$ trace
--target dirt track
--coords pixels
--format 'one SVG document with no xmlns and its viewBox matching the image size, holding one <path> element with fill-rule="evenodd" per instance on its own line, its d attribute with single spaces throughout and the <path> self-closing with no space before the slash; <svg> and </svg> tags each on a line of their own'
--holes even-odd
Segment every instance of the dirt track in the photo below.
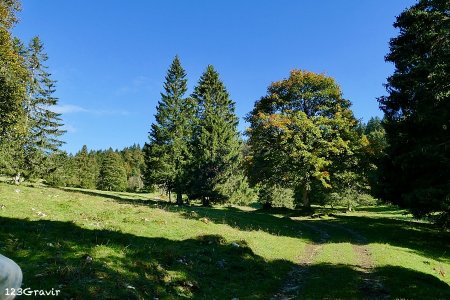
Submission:
<svg viewBox="0 0 450 300">
<path fill-rule="evenodd" d="M 283 285 L 280 289 L 271 299 L 281 300 L 302 298 L 302 290 L 308 280 L 309 272 L 309 267 L 313 265 L 316 257 L 321 251 L 325 243 L 329 243 L 332 238 L 327 227 L 343 232 L 350 238 L 353 250 L 357 257 L 357 266 L 356 270 L 361 274 L 360 277 L 359 289 L 362 297 L 372 299 L 385 299 L 389 298 L 389 294 L 384 288 L 380 280 L 373 275 L 374 264 L 370 250 L 368 246 L 368 240 L 361 234 L 353 230 L 342 225 L 328 222 L 317 221 L 312 224 L 314 222 L 304 222 L 301 224 L 317 234 L 317 238 L 313 242 L 306 245 L 303 253 L 299 259 L 298 265 L 290 271 Z"/>
</svg>

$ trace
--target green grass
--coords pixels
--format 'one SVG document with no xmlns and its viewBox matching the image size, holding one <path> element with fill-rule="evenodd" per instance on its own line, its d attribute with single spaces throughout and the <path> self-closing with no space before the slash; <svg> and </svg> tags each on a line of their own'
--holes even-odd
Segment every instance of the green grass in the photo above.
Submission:
<svg viewBox="0 0 450 300">
<path fill-rule="evenodd" d="M 283 287 L 289 279 L 289 273 L 301 259 L 308 245 L 321 242 L 317 229 L 326 231 L 329 237 L 315 256 L 299 292 L 303 296 L 315 298 L 363 298 L 368 296 L 360 287 L 362 275 L 353 246 L 361 243 L 347 229 L 353 230 L 368 239 L 362 245 L 372 252 L 373 276 L 379 278 L 392 298 L 450 298 L 450 233 L 437 231 L 431 224 L 416 222 L 402 211 L 391 207 L 366 208 L 350 214 L 323 208 L 315 208 L 322 218 L 311 218 L 295 210 L 277 209 L 267 212 L 250 208 L 234 207 L 203 208 L 198 206 L 180 207 L 169 204 L 156 195 L 106 192 L 88 190 L 17 186 L 0 183 L 0 204 L 5 206 L 0 212 L 0 252 L 16 261 L 22 268 L 24 275 L 23 287 L 38 289 L 60 288 L 63 297 L 81 299 L 176 299 L 181 298 L 216 299 L 268 299 Z"/>
</svg>

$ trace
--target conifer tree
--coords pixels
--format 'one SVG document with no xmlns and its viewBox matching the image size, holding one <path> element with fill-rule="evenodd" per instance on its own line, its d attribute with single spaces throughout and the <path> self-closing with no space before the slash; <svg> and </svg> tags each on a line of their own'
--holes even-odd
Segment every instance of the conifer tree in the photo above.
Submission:
<svg viewBox="0 0 450 300">
<path fill-rule="evenodd" d="M 81 188 L 92 189 L 96 188 L 96 183 L 98 175 L 98 169 L 97 162 L 95 157 L 92 153 L 88 153 L 87 145 L 83 145 L 82 149 L 75 155 L 75 157 L 77 168 L 77 172 L 79 181 L 79 185 Z"/>
<path fill-rule="evenodd" d="M 201 198 L 205 207 L 214 201 L 227 201 L 235 190 L 229 186 L 239 188 L 236 176 L 242 175 L 242 154 L 241 149 L 242 143 L 237 129 L 238 119 L 235 113 L 235 104 L 229 97 L 228 93 L 213 66 L 209 65 L 201 77 L 191 97 L 196 101 L 198 122 L 194 130 L 193 143 L 194 158 L 191 171 L 191 183 L 190 192 L 191 196 Z M 241 181 L 246 179 L 242 176 Z"/>
<path fill-rule="evenodd" d="M 50 78 L 51 74 L 47 72 L 47 66 L 44 65 L 48 58 L 47 54 L 44 52 L 43 45 L 38 37 L 34 37 L 31 41 L 25 53 L 26 62 L 30 76 L 30 80 L 27 86 L 27 96 L 24 101 L 25 117 L 25 125 L 27 132 L 27 136 L 24 143 L 25 163 L 25 167 L 29 172 L 31 177 L 35 177 L 40 176 L 47 172 L 45 161 L 50 154 L 58 150 L 63 143 L 59 138 L 65 131 L 62 131 L 61 114 L 52 111 L 52 107 L 57 106 L 58 100 L 54 95 L 55 89 L 55 81 Z"/>
<path fill-rule="evenodd" d="M 450 65 L 450 2 L 446 0 L 420 0 L 417 4 L 409 8 L 398 16 L 394 26 L 399 29 L 399 35 L 390 41 L 390 52 L 385 59 L 395 65 L 395 71 L 387 80 L 386 85 L 388 96 L 380 97 L 379 102 L 385 118 L 383 123 L 388 144 L 386 151 L 387 156 L 380 173 L 382 196 L 385 200 L 409 209 L 417 217 L 438 214 L 443 225 L 450 226 Z"/>
<path fill-rule="evenodd" d="M 124 148 L 121 152 L 123 157 L 127 173 L 128 185 L 127 189 L 131 191 L 135 191 L 139 190 L 143 188 L 143 179 L 142 181 L 143 172 L 145 169 L 145 164 L 143 152 L 139 144 Z"/>
<path fill-rule="evenodd" d="M 164 93 L 161 93 L 161 99 L 158 103 L 157 112 L 155 116 L 155 122 L 151 127 L 149 138 L 149 143 L 145 145 L 144 150 L 146 168 L 145 177 L 147 186 L 155 184 L 162 186 L 169 192 L 169 198 L 173 190 L 177 195 L 177 203 L 182 205 L 182 195 L 186 187 L 186 168 L 191 156 L 189 149 L 189 145 L 192 134 L 192 126 L 194 111 L 193 102 L 189 99 L 184 97 L 187 90 L 187 84 L 186 73 L 182 66 L 177 55 L 171 65 L 165 78 L 164 89 Z"/>
<path fill-rule="evenodd" d="M 98 184 L 99 189 L 109 191 L 124 191 L 127 186 L 127 179 L 126 172 L 122 158 L 119 154 L 115 152 L 111 149 L 108 149 L 103 155 L 100 171 L 99 175 Z"/>
<path fill-rule="evenodd" d="M 47 184 L 54 186 L 63 186 L 80 187 L 80 180 L 78 176 L 78 168 L 76 159 L 73 155 L 69 154 L 64 151 L 59 151 L 53 153 L 48 156 L 47 165 L 50 171 L 44 177 Z"/>
</svg>

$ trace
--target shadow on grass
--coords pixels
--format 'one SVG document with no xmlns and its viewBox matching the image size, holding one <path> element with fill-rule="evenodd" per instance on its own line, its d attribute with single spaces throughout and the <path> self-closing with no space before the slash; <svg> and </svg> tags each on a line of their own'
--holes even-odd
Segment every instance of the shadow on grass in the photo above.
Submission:
<svg viewBox="0 0 450 300">
<path fill-rule="evenodd" d="M 328 264 L 324 263 L 313 265 L 308 268 L 307 279 L 301 290 L 301 298 L 306 298 L 337 299 L 342 298 L 346 299 L 350 298 L 357 299 L 361 298 L 368 299 L 385 299 L 390 296 L 391 298 L 418 299 L 449 299 L 450 295 L 450 287 L 446 283 L 431 275 L 405 268 L 396 266 L 388 266 L 377 268 L 369 275 L 358 270 L 355 266 L 339 264 Z M 364 280 L 368 276 L 370 277 L 370 281 Z"/>
<path fill-rule="evenodd" d="M 187 298 L 217 299 L 242 298 L 267 299 L 277 289 L 286 273 L 293 267 L 292 263 L 285 261 L 267 261 L 255 254 L 244 243 L 239 246 L 228 243 L 219 235 L 208 235 L 180 241 L 175 241 L 162 238 L 149 238 L 116 231 L 84 229 L 70 222 L 48 221 L 32 221 L 0 217 L 0 252 L 15 260 L 22 268 L 24 275 L 23 287 L 29 287 L 33 289 L 61 289 L 61 298 L 88 299 L 151 299 L 155 297 L 162 299 Z"/>
<path fill-rule="evenodd" d="M 356 211 L 363 211 L 376 213 L 385 214 L 408 214 L 407 210 L 405 210 L 395 206 L 390 206 L 382 205 L 380 206 L 372 206 L 358 207 L 357 206 Z"/>
<path fill-rule="evenodd" d="M 293 267 L 292 263 L 285 261 L 267 261 L 255 254 L 245 244 L 235 245 L 228 243 L 219 235 L 207 235 L 192 239 L 177 241 L 160 238 L 150 238 L 109 230 L 88 230 L 69 222 L 49 221 L 33 221 L 0 217 L 0 252 L 15 260 L 22 268 L 24 275 L 23 287 L 29 287 L 33 289 L 61 289 L 61 298 L 86 299 L 151 299 L 155 297 L 162 299 L 189 298 L 202 299 L 228 299 L 236 297 L 242 299 L 269 299 L 283 284 L 284 278 Z M 310 298 L 353 298 L 361 296 L 375 296 L 365 291 L 361 283 L 361 273 L 352 266 L 342 265 L 319 264 L 309 267 L 301 297 Z M 448 299 L 450 295 L 449 286 L 433 276 L 404 268 L 390 266 L 376 269 L 373 276 L 381 279 L 391 296 L 397 298 L 437 298 Z"/>
<path fill-rule="evenodd" d="M 400 211 L 394 207 L 385 206 L 377 207 L 364 207 L 365 211 L 381 213 L 381 217 L 367 216 L 357 216 L 341 213 L 339 209 L 320 207 L 315 207 L 314 219 L 295 220 L 291 218 L 310 216 L 310 211 L 282 208 L 274 208 L 267 210 L 246 211 L 235 207 L 213 208 L 208 208 L 196 206 L 184 206 L 178 207 L 165 201 L 150 200 L 125 196 L 121 196 L 98 191 L 92 191 L 62 188 L 63 191 L 83 193 L 88 195 L 109 198 L 119 203 L 148 206 L 157 206 L 181 214 L 184 218 L 197 219 L 206 217 L 215 223 L 225 224 L 242 231 L 260 230 L 275 235 L 306 239 L 317 243 L 321 239 L 317 231 L 311 229 L 311 225 L 321 227 L 331 234 L 329 242 L 336 243 L 347 242 L 356 243 L 354 237 L 343 231 L 329 226 L 321 226 L 337 224 L 356 231 L 364 236 L 366 240 L 363 244 L 372 243 L 388 244 L 408 249 L 421 255 L 441 261 L 450 261 L 450 232 L 441 232 L 432 224 L 411 222 L 407 220 L 393 219 L 382 215 L 389 214 L 394 214 Z M 333 219 L 320 218 L 327 215 L 332 216 Z"/>
<path fill-rule="evenodd" d="M 84 194 L 89 196 L 100 197 L 110 199 L 115 201 L 119 203 L 137 205 L 163 205 L 165 206 L 174 204 L 167 201 L 155 199 L 149 199 L 141 196 L 144 194 L 135 194 L 139 197 L 134 197 L 130 196 L 130 193 L 122 193 L 116 192 L 112 194 L 106 191 L 92 190 L 79 189 L 75 188 L 61 187 L 57 187 L 55 188 L 67 192 Z"/>
<path fill-rule="evenodd" d="M 350 228 L 358 232 L 368 238 L 368 242 L 372 243 L 387 244 L 403 248 L 407 248 L 411 251 L 423 256 L 432 258 L 439 261 L 450 262 L 450 232 L 444 232 L 439 230 L 432 224 L 410 222 L 406 220 L 401 220 L 382 217 L 383 218 L 356 216 L 348 216 L 338 215 L 334 223 Z"/>
<path fill-rule="evenodd" d="M 261 230 L 271 234 L 306 239 L 317 243 L 320 239 L 318 231 L 311 228 L 315 227 L 325 230 L 330 236 L 327 242 L 334 243 L 342 243 L 349 242 L 355 244 L 367 244 L 374 243 L 387 244 L 408 249 L 420 255 L 442 261 L 450 261 L 450 232 L 439 231 L 433 224 L 417 223 L 384 217 L 352 216 L 348 214 L 336 213 L 336 210 L 320 209 L 316 211 L 317 218 L 297 219 L 291 219 L 303 214 L 302 211 L 283 209 L 277 209 L 266 212 L 262 210 L 254 211 L 202 208 L 193 208 L 195 215 L 186 210 L 181 212 L 184 217 L 191 218 L 206 217 L 216 223 L 226 224 L 237 229 L 246 231 Z M 354 231 L 363 236 L 363 241 L 346 231 L 332 225 L 337 225 Z M 320 218 L 321 215 L 329 215 L 333 218 Z"/>
</svg>

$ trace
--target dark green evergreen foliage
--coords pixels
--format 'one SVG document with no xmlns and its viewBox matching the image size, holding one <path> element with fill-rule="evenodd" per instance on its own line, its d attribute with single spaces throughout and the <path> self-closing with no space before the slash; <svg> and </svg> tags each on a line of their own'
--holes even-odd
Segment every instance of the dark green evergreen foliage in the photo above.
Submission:
<svg viewBox="0 0 450 300">
<path fill-rule="evenodd" d="M 186 71 L 182 68 L 179 58 L 175 57 L 166 75 L 164 86 L 164 93 L 161 93 L 161 99 L 158 103 L 157 112 L 155 116 L 155 122 L 151 127 L 149 138 L 149 143 L 144 146 L 144 150 L 146 169 L 145 177 L 147 186 L 158 185 L 164 187 L 170 194 L 173 190 L 177 195 L 177 203 L 182 204 L 182 194 L 186 188 L 185 184 L 186 180 L 186 167 L 190 159 L 189 145 L 192 135 L 192 126 L 194 111 L 192 99 L 185 98 L 187 87 Z"/>
<path fill-rule="evenodd" d="M 78 176 L 78 172 L 77 161 L 74 156 L 70 155 L 63 151 L 59 151 L 49 155 L 47 162 L 48 167 L 50 171 L 44 177 L 46 183 L 52 186 L 73 187 L 80 187 L 80 179 Z"/>
<path fill-rule="evenodd" d="M 75 162 L 77 169 L 77 175 L 79 183 L 78 182 L 79 187 L 89 189 L 95 189 L 97 184 L 97 180 L 99 173 L 99 168 L 96 157 L 95 153 L 88 153 L 87 145 L 84 145 L 80 151 L 75 155 Z"/>
<path fill-rule="evenodd" d="M 58 150 L 63 143 L 59 138 L 65 131 L 62 131 L 61 114 L 52 111 L 52 107 L 57 106 L 58 100 L 54 95 L 55 89 L 55 81 L 50 78 L 51 74 L 47 72 L 47 68 L 44 64 L 48 59 L 48 55 L 44 52 L 43 45 L 39 38 L 35 36 L 30 43 L 24 54 L 28 70 L 30 74 L 30 80 L 27 86 L 27 96 L 24 101 L 25 117 L 25 126 L 27 131 L 27 135 L 24 141 L 24 147 L 25 167 L 28 172 L 30 177 L 39 177 L 48 172 L 46 164 L 46 158 L 52 153 Z"/>
<path fill-rule="evenodd" d="M 98 188 L 102 190 L 111 191 L 125 191 L 127 187 L 127 178 L 123 160 L 121 156 L 116 152 L 109 148 L 103 155 L 99 174 L 98 183 Z"/>
<path fill-rule="evenodd" d="M 367 139 L 367 144 L 362 154 L 361 161 L 366 167 L 367 179 L 371 189 L 371 193 L 374 195 L 379 195 L 379 178 L 380 172 L 379 168 L 382 163 L 385 153 L 387 146 L 386 133 L 382 124 L 382 120 L 377 117 L 370 119 L 363 129 L 364 134 Z"/>
<path fill-rule="evenodd" d="M 132 145 L 134 146 L 124 148 L 121 152 L 124 162 L 127 174 L 128 181 L 128 185 L 127 190 L 132 191 L 137 191 L 143 189 L 143 175 L 145 168 L 145 162 L 143 152 L 140 145 Z"/>
<path fill-rule="evenodd" d="M 201 198 L 205 206 L 215 201 L 228 201 L 239 186 L 238 181 L 245 180 L 243 173 L 243 164 L 241 148 L 242 144 L 237 128 L 238 119 L 235 113 L 235 103 L 231 100 L 225 87 L 211 64 L 201 77 L 192 95 L 197 107 L 197 123 L 194 130 L 193 141 L 193 150 L 194 156 L 191 168 L 190 197 Z"/>
<path fill-rule="evenodd" d="M 390 40 L 390 52 L 386 57 L 387 61 L 394 63 L 396 71 L 388 78 L 386 86 L 389 95 L 379 98 L 380 107 L 386 115 L 384 124 L 388 145 L 382 171 L 382 195 L 385 200 L 409 208 L 418 218 L 437 211 L 450 216 L 450 53 L 450 2 L 446 0 L 421 0 L 417 4 L 406 10 L 397 18 L 394 26 L 400 30 L 399 36 Z"/>
<path fill-rule="evenodd" d="M 24 154 L 22 144 L 21 142 L 23 138 L 23 136 L 12 134 L 11 132 L 0 139 L 0 174 L 4 174 L 10 176 L 15 176 L 22 173 L 24 168 Z"/>
<path fill-rule="evenodd" d="M 100 150 L 94 151 L 89 151 L 85 145 L 74 156 L 60 151 L 50 154 L 47 163 L 49 172 L 44 177 L 47 183 L 54 186 L 58 186 L 79 187 L 89 189 L 100 188 L 98 189 L 115 190 L 107 184 L 112 181 L 114 186 L 120 186 L 120 190 L 125 189 L 132 191 L 136 191 L 142 188 L 142 175 L 141 171 L 144 166 L 143 159 L 143 154 L 139 145 L 135 145 L 127 147 L 120 151 L 115 151 L 111 150 L 105 151 Z M 115 161 L 112 165 L 107 166 L 111 161 L 111 155 Z M 111 177 L 120 178 L 116 180 L 102 179 Z M 99 172 L 102 165 L 104 173 Z"/>
</svg>

